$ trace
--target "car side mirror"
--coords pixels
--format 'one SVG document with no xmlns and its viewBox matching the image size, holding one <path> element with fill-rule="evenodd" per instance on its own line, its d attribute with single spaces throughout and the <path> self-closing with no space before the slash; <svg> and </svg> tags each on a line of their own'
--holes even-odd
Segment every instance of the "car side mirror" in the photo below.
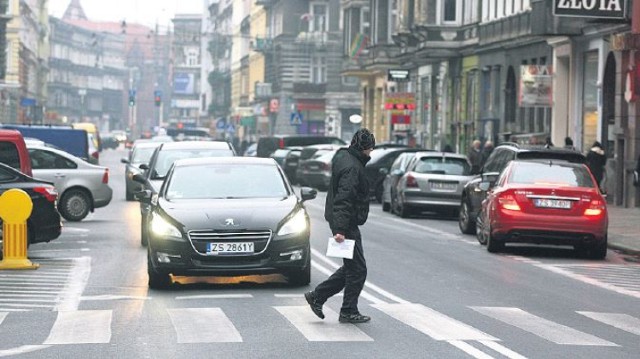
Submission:
<svg viewBox="0 0 640 359">
<path fill-rule="evenodd" d="M 479 189 L 486 192 L 487 191 L 493 187 L 497 181 L 499 176 L 499 173 L 495 172 L 489 172 L 487 173 L 483 173 L 481 176 L 481 181 L 479 185 Z"/>
<path fill-rule="evenodd" d="M 397 169 L 393 171 L 392 170 L 391 175 L 396 176 L 402 176 L 404 175 L 404 171 L 400 169 Z"/>
<path fill-rule="evenodd" d="M 134 198 L 139 201 L 145 203 L 150 203 L 151 201 L 152 195 L 152 191 L 150 190 L 145 190 L 138 192 L 134 193 Z"/>
<path fill-rule="evenodd" d="M 317 195 L 317 190 L 307 187 L 302 187 L 300 191 L 301 193 L 301 198 L 303 202 L 309 200 L 315 199 Z"/>
<path fill-rule="evenodd" d="M 383 175 L 387 175 L 389 172 L 390 171 L 386 168 L 380 168 L 379 171 L 379 173 Z"/>
<path fill-rule="evenodd" d="M 146 183 L 146 178 L 142 175 L 143 174 L 137 173 L 133 175 L 132 180 L 139 183 L 144 184 Z"/>
<path fill-rule="evenodd" d="M 147 170 L 149 170 L 149 168 L 148 164 L 143 164 L 145 163 L 141 164 L 140 163 L 139 168 L 146 171 Z"/>
<path fill-rule="evenodd" d="M 121 159 L 121 163 L 123 163 L 128 164 L 129 162 L 128 158 L 124 157 L 122 158 Z"/>
<path fill-rule="evenodd" d="M 478 187 L 481 191 L 486 192 L 491 188 L 491 183 L 489 182 L 484 182 L 484 181 L 479 183 Z"/>
</svg>

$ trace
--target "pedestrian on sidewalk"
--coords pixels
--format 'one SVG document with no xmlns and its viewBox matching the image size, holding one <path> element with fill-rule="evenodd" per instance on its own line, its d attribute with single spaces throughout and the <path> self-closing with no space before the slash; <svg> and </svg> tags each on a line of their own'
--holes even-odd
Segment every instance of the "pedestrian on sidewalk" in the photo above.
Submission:
<svg viewBox="0 0 640 359">
<path fill-rule="evenodd" d="M 369 130 L 362 128 L 355 133 L 348 149 L 339 149 L 332 162 L 332 174 L 330 186 L 327 193 L 324 216 L 329 225 L 335 240 L 340 243 L 347 239 L 355 240 L 355 247 L 352 259 L 343 259 L 343 266 L 326 280 L 318 285 L 315 290 L 305 293 L 305 297 L 313 312 L 320 318 L 324 319 L 322 308 L 327 299 L 344 289 L 344 295 L 339 317 L 339 323 L 361 323 L 368 322 L 371 318 L 360 313 L 358 309 L 358 299 L 364 285 L 367 274 L 366 262 L 364 257 L 361 234 L 358 227 L 366 222 L 369 211 L 369 182 L 365 175 L 365 165 L 370 159 L 370 154 L 375 146 L 375 137 Z"/>
<path fill-rule="evenodd" d="M 480 173 L 482 163 L 481 144 L 480 140 L 475 139 L 472 143 L 472 145 L 467 154 L 467 157 L 471 165 L 471 173 L 472 175 Z"/>
<path fill-rule="evenodd" d="M 605 167 L 607 159 L 604 151 L 600 142 L 595 141 L 592 147 L 589 151 L 586 156 L 587 165 L 594 177 L 602 193 L 605 193 L 603 186 L 603 180 L 605 173 Z"/>
<path fill-rule="evenodd" d="M 575 149 L 574 144 L 572 138 L 567 136 L 564 140 L 565 143 L 564 148 L 567 149 L 572 150 L 576 150 L 576 147 Z"/>
</svg>

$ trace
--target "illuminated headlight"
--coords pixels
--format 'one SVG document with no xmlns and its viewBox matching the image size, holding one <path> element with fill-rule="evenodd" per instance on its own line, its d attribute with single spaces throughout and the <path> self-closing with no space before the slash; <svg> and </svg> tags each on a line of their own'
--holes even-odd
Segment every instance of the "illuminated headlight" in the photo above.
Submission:
<svg viewBox="0 0 640 359">
<path fill-rule="evenodd" d="M 154 213 L 151 222 L 151 230 L 155 235 L 159 237 L 182 238 L 182 234 L 175 226 L 171 224 L 159 215 Z"/>
<path fill-rule="evenodd" d="M 304 210 L 300 210 L 293 216 L 282 226 L 278 232 L 278 235 L 281 236 L 301 233 L 307 229 L 307 223 Z"/>
</svg>

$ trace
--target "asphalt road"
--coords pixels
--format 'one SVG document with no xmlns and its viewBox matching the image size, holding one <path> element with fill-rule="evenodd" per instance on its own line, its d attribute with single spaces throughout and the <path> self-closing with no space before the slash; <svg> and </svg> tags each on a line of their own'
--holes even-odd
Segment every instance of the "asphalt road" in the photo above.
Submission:
<svg viewBox="0 0 640 359">
<path fill-rule="evenodd" d="M 427 215 L 405 220 L 382 212 L 379 205 L 373 205 L 369 221 L 362 229 L 365 254 L 369 268 L 368 281 L 360 300 L 360 311 L 373 317 L 370 323 L 355 325 L 336 323 L 341 297 L 333 297 L 325 307 L 326 321 L 320 321 L 310 311 L 301 294 L 312 287 L 291 288 L 281 276 L 226 278 L 178 278 L 179 284 L 173 290 L 157 291 L 147 289 L 146 252 L 140 245 L 138 203 L 124 201 L 124 166 L 118 162 L 126 153 L 123 149 L 103 151 L 101 163 L 110 167 L 114 198 L 111 204 L 78 223 L 65 222 L 63 235 L 54 242 L 31 246 L 28 256 L 42 266 L 36 271 L 0 271 L 0 357 L 43 358 L 294 358 L 356 357 L 379 358 L 637 358 L 640 354 L 640 266 L 635 258 L 610 251 L 606 261 L 594 261 L 577 258 L 570 249 L 530 247 L 508 248 L 507 253 L 489 254 L 472 236 L 460 235 L 454 219 Z M 324 256 L 329 230 L 323 219 L 324 193 L 307 205 L 312 221 L 313 272 L 312 285 L 318 284 L 336 269 L 339 261 Z"/>
</svg>

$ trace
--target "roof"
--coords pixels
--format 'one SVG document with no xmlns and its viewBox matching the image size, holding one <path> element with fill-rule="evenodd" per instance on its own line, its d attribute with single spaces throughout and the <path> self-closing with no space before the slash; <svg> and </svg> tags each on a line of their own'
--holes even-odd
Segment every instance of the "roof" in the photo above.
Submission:
<svg viewBox="0 0 640 359">
<path fill-rule="evenodd" d="M 136 148 L 153 148 L 158 147 L 163 143 L 161 142 L 146 141 L 142 142 L 135 142 L 133 147 Z"/>
<path fill-rule="evenodd" d="M 203 158 L 198 158 L 184 159 L 178 160 L 174 162 L 175 166 L 186 166 L 209 165 L 225 164 L 226 165 L 277 165 L 277 163 L 274 159 L 270 158 L 248 157 L 205 157 Z"/>
<path fill-rule="evenodd" d="M 166 142 L 161 144 L 163 150 L 182 149 L 226 149 L 231 150 L 229 143 L 224 141 L 183 141 L 181 142 Z"/>
<path fill-rule="evenodd" d="M 425 151 L 419 151 L 421 152 L 416 152 L 415 156 L 418 157 L 445 157 L 452 158 L 467 159 L 467 156 L 462 154 L 447 152 Z"/>
</svg>

